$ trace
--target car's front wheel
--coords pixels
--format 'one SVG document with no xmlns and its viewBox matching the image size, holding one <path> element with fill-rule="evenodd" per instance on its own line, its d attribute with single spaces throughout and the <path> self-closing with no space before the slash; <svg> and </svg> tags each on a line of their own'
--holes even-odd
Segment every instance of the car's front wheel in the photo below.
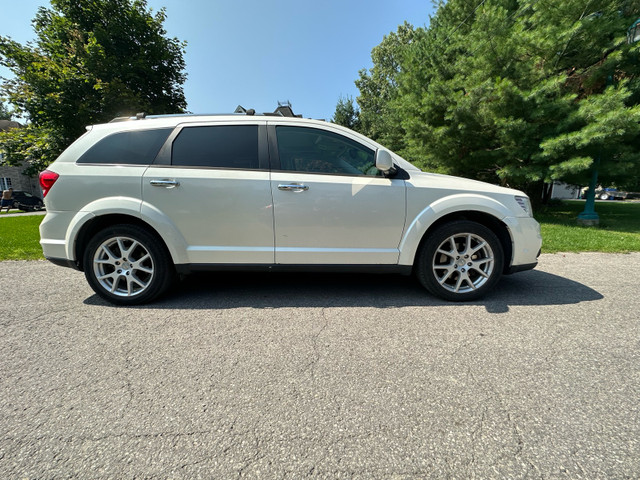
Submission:
<svg viewBox="0 0 640 480">
<path fill-rule="evenodd" d="M 168 253 L 158 238 L 140 226 L 123 224 L 109 227 L 97 233 L 90 241 L 84 253 L 83 264 L 87 281 L 96 293 L 112 303 L 123 305 L 139 304 L 151 301 L 166 291 L 175 277 L 175 272 Z"/>
<path fill-rule="evenodd" d="M 443 299 L 455 301 L 468 301 L 480 298 L 493 288 L 501 276 L 504 262 L 502 245 L 496 235 L 488 228 L 478 223 L 465 220 L 459 220 L 442 225 L 428 235 L 419 252 L 416 264 L 416 274 L 423 286 L 433 294 Z"/>
</svg>

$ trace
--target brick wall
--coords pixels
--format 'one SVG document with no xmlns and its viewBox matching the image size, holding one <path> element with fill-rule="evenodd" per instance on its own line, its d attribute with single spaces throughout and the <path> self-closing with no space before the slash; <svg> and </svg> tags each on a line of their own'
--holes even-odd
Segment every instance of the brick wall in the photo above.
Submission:
<svg viewBox="0 0 640 480">
<path fill-rule="evenodd" d="M 38 196 L 42 197 L 41 189 L 37 178 L 31 178 L 22 174 L 24 167 L 18 167 L 0 166 L 0 178 L 10 178 L 12 186 L 14 190 L 20 190 L 28 192 Z"/>
</svg>

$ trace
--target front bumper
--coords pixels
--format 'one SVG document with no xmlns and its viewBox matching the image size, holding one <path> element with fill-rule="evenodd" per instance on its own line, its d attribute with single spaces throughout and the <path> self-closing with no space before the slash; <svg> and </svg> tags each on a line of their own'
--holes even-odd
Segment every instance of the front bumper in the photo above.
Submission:
<svg viewBox="0 0 640 480">
<path fill-rule="evenodd" d="M 518 265 L 509 267 L 509 269 L 504 273 L 508 275 L 515 273 L 529 270 L 533 269 L 537 266 L 538 262 L 535 262 L 535 263 L 523 265 Z"/>
<path fill-rule="evenodd" d="M 508 217 L 503 220 L 507 225 L 511 233 L 513 250 L 511 262 L 508 269 L 510 273 L 526 270 L 533 268 L 537 265 L 537 259 L 541 253 L 542 239 L 540 225 L 534 218 L 528 217 Z"/>
</svg>

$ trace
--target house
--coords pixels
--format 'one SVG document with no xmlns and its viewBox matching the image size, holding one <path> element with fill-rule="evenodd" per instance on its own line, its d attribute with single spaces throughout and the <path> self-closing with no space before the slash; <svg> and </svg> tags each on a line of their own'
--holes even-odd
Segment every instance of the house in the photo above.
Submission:
<svg viewBox="0 0 640 480">
<path fill-rule="evenodd" d="M 17 191 L 24 191 L 42 197 L 41 192 L 37 178 L 33 178 L 23 174 L 24 167 L 20 166 L 8 166 L 4 165 L 2 152 L 0 152 L 0 191 L 5 189 L 12 188 Z M 0 120 L 0 131 L 5 131 L 14 128 L 21 128 L 21 124 L 17 122 L 9 120 Z"/>
<path fill-rule="evenodd" d="M 552 187 L 551 199 L 579 199 L 581 194 L 581 189 L 579 186 L 567 184 L 567 183 L 555 181 Z"/>
</svg>

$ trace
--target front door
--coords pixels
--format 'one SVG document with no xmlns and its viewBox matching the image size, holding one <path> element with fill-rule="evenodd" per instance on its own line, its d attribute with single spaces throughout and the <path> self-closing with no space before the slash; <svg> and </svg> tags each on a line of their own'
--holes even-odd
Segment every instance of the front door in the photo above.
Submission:
<svg viewBox="0 0 640 480">
<path fill-rule="evenodd" d="M 318 128 L 282 125 L 269 128 L 273 147 L 271 152 L 274 168 L 271 177 L 275 224 L 275 260 L 277 264 L 321 264 L 330 265 L 369 264 L 397 264 L 399 256 L 398 246 L 402 235 L 405 218 L 405 180 L 385 178 L 375 168 L 375 150 L 336 132 Z M 277 149 L 274 144 L 273 137 L 277 138 Z"/>
</svg>

